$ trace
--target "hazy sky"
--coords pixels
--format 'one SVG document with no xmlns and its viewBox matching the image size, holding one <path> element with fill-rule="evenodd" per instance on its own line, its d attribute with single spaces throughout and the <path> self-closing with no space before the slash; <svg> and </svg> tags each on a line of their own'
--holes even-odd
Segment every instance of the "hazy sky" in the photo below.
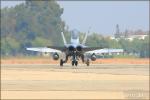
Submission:
<svg viewBox="0 0 150 100">
<path fill-rule="evenodd" d="M 138 29 L 149 30 L 149 1 L 57 1 L 64 10 L 64 12 L 62 16 L 61 15 L 62 18 L 66 23 L 69 27 L 69 29 L 78 29 L 79 31 L 86 32 L 88 31 L 89 27 L 91 27 L 91 32 L 95 32 L 100 33 L 104 35 L 113 35 L 115 31 L 115 28 L 116 24 L 119 24 L 121 32 L 122 31 L 124 31 L 126 29 L 130 29 L 134 30 Z M 10 6 L 8 7 L 13 6 L 21 2 L 17 1 L 4 1 L 1 3 L 1 7 Z"/>
</svg>

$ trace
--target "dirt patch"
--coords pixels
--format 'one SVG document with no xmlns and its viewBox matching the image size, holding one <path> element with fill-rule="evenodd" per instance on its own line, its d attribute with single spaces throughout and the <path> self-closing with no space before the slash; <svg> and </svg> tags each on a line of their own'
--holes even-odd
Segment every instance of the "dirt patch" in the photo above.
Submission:
<svg viewBox="0 0 150 100">
<path fill-rule="evenodd" d="M 46 68 L 46 64 L 40 65 L 36 65 L 28 64 L 30 65 L 17 64 L 15 65 L 12 64 L 8 65 L 2 65 L 1 76 L 2 87 L 1 94 L 1 98 L 4 99 L 59 99 L 135 99 L 148 99 L 149 97 L 149 74 L 146 73 L 150 72 L 147 69 L 148 65 L 139 65 L 144 67 L 142 68 L 139 67 L 135 68 L 133 67 L 137 65 L 118 65 L 121 67 L 122 67 L 120 71 L 117 70 L 119 66 L 114 64 L 114 65 L 107 66 L 107 69 L 103 68 L 107 65 L 103 64 L 99 65 L 100 69 L 96 69 L 91 66 L 87 69 L 71 68 L 72 66 L 67 65 L 72 69 L 58 68 L 54 66 L 56 65 L 49 65 Z M 87 72 L 83 71 L 87 70 Z M 120 72 L 120 74 L 117 73 Z M 82 66 L 85 67 L 87 66 Z M 109 67 L 114 67 L 112 68 Z M 107 70 L 112 70 L 110 71 Z M 140 70 L 141 72 L 138 71 Z"/>
<path fill-rule="evenodd" d="M 134 58 L 121 58 L 123 59 L 119 58 L 118 59 L 117 58 L 113 59 L 101 59 L 97 60 L 94 62 L 91 63 L 105 64 L 149 64 L 149 59 L 148 58 L 146 59 L 140 59 L 136 58 L 138 59 Z"/>
<path fill-rule="evenodd" d="M 56 61 L 48 58 L 40 58 L 32 59 L 28 58 L 30 59 L 19 58 L 16 58 L 12 59 L 1 59 L 1 64 L 59 64 L 59 60 Z M 91 61 L 92 64 L 149 64 L 149 61 L 148 57 L 147 59 L 142 59 L 136 58 L 138 59 L 132 58 L 121 58 L 123 59 L 119 58 L 116 58 L 112 59 L 98 59 L 95 61 Z"/>
</svg>

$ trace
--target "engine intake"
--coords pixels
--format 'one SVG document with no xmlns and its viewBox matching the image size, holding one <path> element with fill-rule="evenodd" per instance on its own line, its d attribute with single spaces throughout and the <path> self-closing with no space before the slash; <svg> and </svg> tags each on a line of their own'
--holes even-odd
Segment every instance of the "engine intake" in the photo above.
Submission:
<svg viewBox="0 0 150 100">
<path fill-rule="evenodd" d="M 53 54 L 53 59 L 56 60 L 58 60 L 59 59 L 59 55 L 56 53 Z"/>
<path fill-rule="evenodd" d="M 74 51 L 76 49 L 72 46 L 69 46 L 68 50 L 69 48 L 69 51 Z"/>
<path fill-rule="evenodd" d="M 76 50 L 77 48 L 77 51 L 82 51 L 82 47 L 81 46 L 77 46 Z"/>
</svg>

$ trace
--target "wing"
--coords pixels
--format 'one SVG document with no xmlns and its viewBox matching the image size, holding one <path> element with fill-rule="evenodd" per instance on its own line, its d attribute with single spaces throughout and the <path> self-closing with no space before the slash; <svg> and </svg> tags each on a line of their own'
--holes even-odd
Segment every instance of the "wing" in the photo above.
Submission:
<svg viewBox="0 0 150 100">
<path fill-rule="evenodd" d="M 85 53 L 91 51 L 100 50 L 104 48 L 102 47 L 84 47 L 83 50 Z"/>
<path fill-rule="evenodd" d="M 61 51 L 65 51 L 67 49 L 66 46 L 61 47 L 55 46 L 49 46 L 45 47 L 48 48 Z"/>
<path fill-rule="evenodd" d="M 46 52 L 55 53 L 53 52 L 61 53 L 61 50 L 54 49 L 46 47 L 34 47 L 36 48 L 32 47 L 34 48 L 26 48 L 26 50 L 34 51 L 41 52 Z"/>
<path fill-rule="evenodd" d="M 123 53 L 123 49 L 113 49 L 103 48 L 105 49 L 94 50 L 86 52 L 84 53 L 89 54 L 93 54 L 93 53 L 97 54 L 101 54 L 110 53 Z"/>
</svg>

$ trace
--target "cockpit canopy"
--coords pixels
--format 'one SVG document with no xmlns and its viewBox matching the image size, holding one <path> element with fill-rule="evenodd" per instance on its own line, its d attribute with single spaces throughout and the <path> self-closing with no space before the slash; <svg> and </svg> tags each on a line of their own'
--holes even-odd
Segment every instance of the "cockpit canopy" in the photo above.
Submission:
<svg viewBox="0 0 150 100">
<path fill-rule="evenodd" d="M 71 38 L 74 39 L 78 39 L 79 37 L 79 31 L 75 29 L 72 31 L 71 32 Z"/>
</svg>

